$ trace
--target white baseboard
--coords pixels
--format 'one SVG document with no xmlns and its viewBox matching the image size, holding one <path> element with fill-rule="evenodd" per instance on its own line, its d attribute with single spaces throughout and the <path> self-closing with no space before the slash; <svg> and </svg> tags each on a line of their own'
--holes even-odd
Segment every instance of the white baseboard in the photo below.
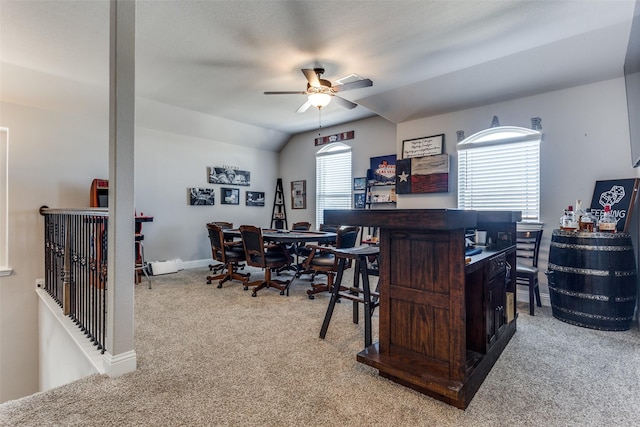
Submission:
<svg viewBox="0 0 640 427">
<path fill-rule="evenodd" d="M 135 371 L 137 367 L 137 358 L 135 350 L 132 350 L 113 356 L 109 352 L 105 352 L 103 356 L 103 364 L 105 373 L 110 377 L 115 378 L 127 373 Z"/>
<path fill-rule="evenodd" d="M 213 259 L 199 259 L 201 260 L 183 261 L 183 265 L 184 269 L 198 268 L 205 267 L 213 263 Z"/>
</svg>

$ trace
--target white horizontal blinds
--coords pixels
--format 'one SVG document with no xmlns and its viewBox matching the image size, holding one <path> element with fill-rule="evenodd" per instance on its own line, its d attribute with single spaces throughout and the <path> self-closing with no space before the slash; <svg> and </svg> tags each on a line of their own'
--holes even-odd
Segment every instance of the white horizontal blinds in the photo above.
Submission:
<svg viewBox="0 0 640 427">
<path fill-rule="evenodd" d="M 352 204 L 351 196 L 352 174 L 352 157 L 351 148 L 344 144 L 338 143 L 326 147 L 316 154 L 316 228 L 324 222 L 323 214 L 325 209 L 350 209 Z"/>
<path fill-rule="evenodd" d="M 529 135 L 520 142 L 510 142 L 514 139 L 509 137 L 509 142 L 501 143 L 495 139 L 489 144 L 468 144 L 462 150 L 459 145 L 458 160 L 458 207 L 462 209 L 485 210 L 516 210 L 521 211 L 523 221 L 539 221 L 539 201 L 540 197 L 539 188 L 539 162 L 540 137 L 532 139 Z"/>
</svg>

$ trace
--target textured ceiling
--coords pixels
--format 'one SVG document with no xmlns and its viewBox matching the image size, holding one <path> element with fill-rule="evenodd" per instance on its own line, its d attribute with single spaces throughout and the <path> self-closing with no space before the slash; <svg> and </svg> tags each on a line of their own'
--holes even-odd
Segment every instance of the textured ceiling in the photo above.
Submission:
<svg viewBox="0 0 640 427">
<path fill-rule="evenodd" d="M 374 86 L 346 92 L 342 96 L 361 105 L 351 111 L 332 103 L 321 111 L 323 127 L 380 114 L 395 123 L 449 111 L 621 76 L 635 2 L 631 0 L 613 1 L 208 1 L 138 1 L 136 22 L 136 91 L 138 97 L 292 135 L 319 127 L 319 112 L 312 108 L 301 114 L 294 112 L 306 99 L 301 95 L 265 96 L 263 91 L 304 90 L 307 83 L 300 69 L 321 66 L 327 69 L 323 77 L 333 81 L 353 73 L 372 80 Z M 107 85 L 109 3 L 105 1 L 0 1 L 0 58 L 5 70 L 19 70 L 21 74 L 38 73 L 94 85 L 99 90 Z M 16 88 L 2 84 L 3 98 Z"/>
</svg>

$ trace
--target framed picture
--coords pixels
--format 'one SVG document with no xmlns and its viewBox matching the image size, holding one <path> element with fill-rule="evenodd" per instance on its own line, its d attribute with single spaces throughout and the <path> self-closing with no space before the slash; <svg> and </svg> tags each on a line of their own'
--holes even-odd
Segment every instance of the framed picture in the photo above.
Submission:
<svg viewBox="0 0 640 427">
<path fill-rule="evenodd" d="M 366 195 L 363 191 L 363 193 L 354 193 L 354 208 L 357 209 L 364 209 L 365 207 L 365 201 Z"/>
<path fill-rule="evenodd" d="M 250 172 L 230 168 L 220 167 L 208 167 L 208 182 L 211 184 L 221 184 L 245 186 L 250 186 Z"/>
<path fill-rule="evenodd" d="M 189 205 L 214 205 L 215 201 L 215 190 L 211 188 L 189 188 Z"/>
<path fill-rule="evenodd" d="M 358 190 L 365 190 L 366 188 L 366 177 L 357 177 L 355 178 L 354 179 L 354 184 L 353 189 L 357 191 Z"/>
<path fill-rule="evenodd" d="M 371 185 L 385 185 L 394 184 L 396 180 L 396 154 L 391 155 L 374 157 L 370 157 L 370 165 L 371 167 L 368 172 L 368 180 Z"/>
<path fill-rule="evenodd" d="M 431 136 L 413 139 L 403 140 L 403 153 L 402 158 L 405 159 L 417 157 L 420 157 L 443 154 L 444 134 L 440 134 Z"/>
<path fill-rule="evenodd" d="M 238 205 L 240 196 L 240 190 L 235 188 L 226 188 L 222 187 L 221 190 L 222 196 L 221 203 L 224 204 Z"/>
<path fill-rule="evenodd" d="M 246 191 L 246 206 L 265 206 L 265 193 L 263 192 L 250 191 Z"/>
<path fill-rule="evenodd" d="M 306 180 L 300 180 L 298 181 L 292 181 L 291 183 L 292 205 L 292 209 L 306 209 Z"/>
<path fill-rule="evenodd" d="M 448 154 L 437 155 L 402 159 L 397 162 L 397 169 L 396 188 L 397 194 L 431 193 L 448 192 L 450 159 Z"/>
</svg>

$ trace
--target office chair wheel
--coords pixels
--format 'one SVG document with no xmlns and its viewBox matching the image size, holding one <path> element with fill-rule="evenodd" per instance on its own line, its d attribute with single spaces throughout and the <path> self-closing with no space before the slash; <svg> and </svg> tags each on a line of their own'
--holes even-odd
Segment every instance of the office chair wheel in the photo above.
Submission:
<svg viewBox="0 0 640 427">
<path fill-rule="evenodd" d="M 222 283 L 219 283 L 217 286 L 217 288 L 220 288 L 218 289 L 222 288 Z"/>
<path fill-rule="evenodd" d="M 249 289 L 248 286 L 244 286 L 243 290 L 244 288 L 244 291 L 247 291 Z"/>
<path fill-rule="evenodd" d="M 308 297 L 310 300 L 314 300 L 315 299 L 314 295 L 308 295 Z"/>
<path fill-rule="evenodd" d="M 207 284 L 211 284 L 211 280 L 207 280 Z"/>
<path fill-rule="evenodd" d="M 252 292 L 252 297 L 256 297 L 257 295 L 257 293 L 256 292 Z"/>
<path fill-rule="evenodd" d="M 284 289 L 283 291 L 282 289 L 280 292 L 280 295 L 284 295 L 285 293 Z"/>
</svg>

